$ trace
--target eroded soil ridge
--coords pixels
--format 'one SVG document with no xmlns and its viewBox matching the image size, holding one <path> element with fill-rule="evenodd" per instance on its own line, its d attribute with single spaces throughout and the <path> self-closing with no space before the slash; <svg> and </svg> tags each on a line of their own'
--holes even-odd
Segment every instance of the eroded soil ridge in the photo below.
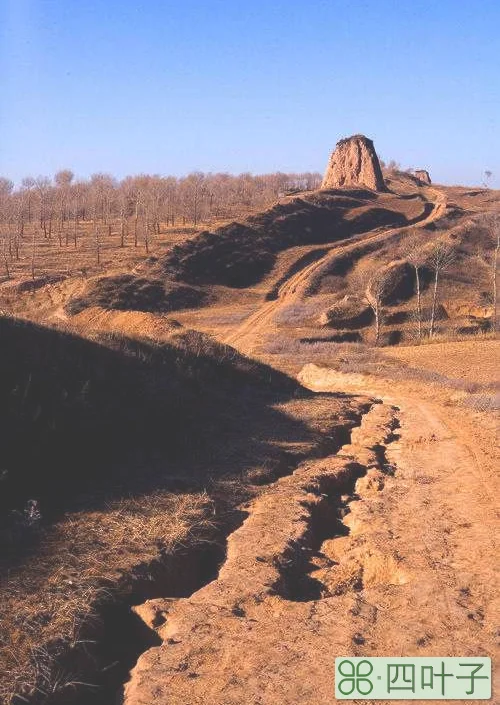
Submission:
<svg viewBox="0 0 500 705">
<path fill-rule="evenodd" d="M 352 541 L 348 521 L 350 506 L 359 502 L 362 495 L 380 491 L 389 472 L 384 453 L 385 444 L 392 440 L 397 421 L 397 409 L 390 405 L 374 402 L 358 428 L 352 431 L 350 442 L 336 454 L 322 459 L 305 461 L 290 475 L 281 478 L 247 508 L 249 518 L 228 538 L 226 559 L 216 579 L 186 599 L 150 601 L 136 610 L 160 636 L 164 644 L 147 651 L 139 660 L 125 689 L 125 705 L 146 705 L 152 703 L 223 703 L 260 702 L 258 694 L 266 690 L 265 702 L 298 702 L 297 694 L 303 691 L 301 702 L 320 702 L 314 693 L 316 686 L 310 676 L 301 684 L 304 669 L 310 668 L 324 650 L 326 634 L 318 635 L 311 615 L 322 602 L 335 600 L 348 593 L 354 595 L 362 588 L 364 568 L 360 562 L 354 579 L 346 578 L 354 558 L 349 557 L 348 565 L 325 555 L 323 547 Z M 328 654 L 336 653 L 329 645 Z M 286 631 L 286 642 L 281 636 Z"/>
</svg>

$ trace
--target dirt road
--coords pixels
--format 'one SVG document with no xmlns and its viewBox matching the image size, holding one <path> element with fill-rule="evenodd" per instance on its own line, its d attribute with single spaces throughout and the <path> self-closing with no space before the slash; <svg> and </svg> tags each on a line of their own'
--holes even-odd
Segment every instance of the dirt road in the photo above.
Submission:
<svg viewBox="0 0 500 705">
<path fill-rule="evenodd" d="M 217 579 L 184 600 L 158 600 L 141 608 L 145 614 L 154 614 L 163 645 L 144 653 L 126 689 L 125 705 L 175 704 L 235 705 L 240 703 L 274 705 L 331 705 L 333 698 L 333 662 L 338 655 L 494 656 L 499 616 L 495 572 L 496 551 L 495 542 L 497 483 L 491 466 L 485 465 L 466 424 L 460 424 L 460 436 L 437 405 L 399 394 L 382 383 L 375 388 L 366 380 L 345 378 L 333 371 L 308 364 L 299 377 L 304 385 L 318 391 L 342 390 L 372 394 L 372 402 L 359 427 L 352 430 L 351 441 L 335 455 L 301 464 L 292 474 L 277 481 L 247 508 L 248 518 L 229 538 L 227 556 Z"/>
</svg>

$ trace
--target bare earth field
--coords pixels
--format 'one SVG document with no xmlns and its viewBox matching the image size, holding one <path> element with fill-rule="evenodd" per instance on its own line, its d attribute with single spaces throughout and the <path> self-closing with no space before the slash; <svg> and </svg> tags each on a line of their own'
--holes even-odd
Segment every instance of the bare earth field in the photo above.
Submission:
<svg viewBox="0 0 500 705">
<path fill-rule="evenodd" d="M 436 343 L 425 346 L 403 347 L 394 348 L 390 351 L 389 355 L 403 361 L 413 367 L 437 372 L 451 378 L 486 384 L 498 381 L 498 366 L 499 358 L 498 341 L 488 340 L 481 341 Z"/>
</svg>

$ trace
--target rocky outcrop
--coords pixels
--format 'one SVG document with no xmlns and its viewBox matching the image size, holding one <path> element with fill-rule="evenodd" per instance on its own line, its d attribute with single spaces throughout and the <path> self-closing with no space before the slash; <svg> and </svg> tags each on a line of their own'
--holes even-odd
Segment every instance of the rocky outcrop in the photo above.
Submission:
<svg viewBox="0 0 500 705">
<path fill-rule="evenodd" d="M 428 171 L 423 169 L 418 169 L 420 170 L 415 170 L 414 174 L 416 178 L 420 181 L 424 183 L 431 184 L 431 179 Z"/>
<path fill-rule="evenodd" d="M 372 141 L 363 135 L 354 135 L 354 136 L 340 140 L 330 158 L 321 188 L 329 189 L 353 185 L 362 185 L 376 191 L 385 191 L 386 188 L 379 160 Z"/>
</svg>

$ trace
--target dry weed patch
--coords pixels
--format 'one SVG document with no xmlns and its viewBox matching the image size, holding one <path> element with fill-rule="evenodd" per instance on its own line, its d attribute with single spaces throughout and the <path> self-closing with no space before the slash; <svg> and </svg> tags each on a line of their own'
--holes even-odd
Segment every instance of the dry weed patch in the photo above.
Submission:
<svg viewBox="0 0 500 705">
<path fill-rule="evenodd" d="M 61 673 L 61 664 L 68 653 L 91 648 L 93 633 L 99 631 L 102 610 L 111 603 L 118 601 L 130 603 L 138 582 L 163 559 L 181 549 L 214 540 L 215 530 L 214 505 L 206 493 L 184 494 L 158 492 L 139 497 L 117 500 L 101 511 L 82 511 L 67 515 L 43 533 L 36 554 L 29 557 L 21 568 L 10 570 L 4 580 L 0 610 L 0 671 L 4 675 L 0 687 L 0 701 L 8 703 L 14 694 L 29 695 L 35 685 L 39 692 L 37 702 L 43 702 L 46 696 L 69 688 L 77 674 Z"/>
</svg>

